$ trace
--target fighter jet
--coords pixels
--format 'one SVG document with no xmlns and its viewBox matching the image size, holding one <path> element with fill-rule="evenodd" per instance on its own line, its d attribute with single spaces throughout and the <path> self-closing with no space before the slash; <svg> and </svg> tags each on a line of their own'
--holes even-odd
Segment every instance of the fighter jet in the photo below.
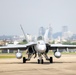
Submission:
<svg viewBox="0 0 76 75">
<path fill-rule="evenodd" d="M 47 60 L 51 63 L 53 63 L 53 57 L 48 58 L 50 57 L 48 57 L 48 53 L 51 49 L 54 53 L 54 55 L 56 58 L 60 58 L 61 56 L 61 52 L 59 52 L 60 48 L 62 50 L 67 49 L 65 50 L 71 49 L 75 49 L 76 47 L 76 45 L 69 45 L 55 44 L 48 44 L 50 43 L 46 42 L 47 40 L 47 36 L 48 30 L 46 31 L 44 37 L 41 37 L 44 39 L 39 39 L 38 41 L 38 37 L 36 41 L 30 42 L 29 41 L 27 35 L 25 34 L 23 29 L 21 25 L 21 28 L 23 32 L 27 42 L 27 44 L 21 45 L 10 45 L 12 46 L 8 45 L 4 46 L 0 46 L 0 50 L 8 50 L 6 49 L 13 50 L 11 49 L 16 50 L 17 50 L 16 57 L 16 58 L 20 59 L 23 58 L 23 63 L 26 63 L 28 60 L 29 62 L 33 55 L 35 59 L 38 55 L 38 61 L 37 59 L 38 64 L 43 64 L 44 63 L 43 56 L 44 56 L 46 60 Z M 21 51 L 24 51 L 27 50 L 28 57 L 27 58 L 22 56 L 22 55 Z"/>
</svg>

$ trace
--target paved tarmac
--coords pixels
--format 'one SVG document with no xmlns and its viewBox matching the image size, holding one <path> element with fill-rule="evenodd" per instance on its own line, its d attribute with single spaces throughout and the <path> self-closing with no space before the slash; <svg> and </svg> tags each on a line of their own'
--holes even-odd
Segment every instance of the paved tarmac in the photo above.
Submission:
<svg viewBox="0 0 76 75">
<path fill-rule="evenodd" d="M 22 59 L 20 59 L 20 60 L 15 58 L 9 59 L 0 59 L 0 75 L 76 75 L 76 55 L 61 55 L 63 56 L 59 59 L 58 59 L 54 57 L 54 63 L 50 64 L 49 61 L 43 60 L 45 61 L 44 64 L 37 64 L 37 59 L 32 58 L 30 62 L 29 60 L 28 62 L 24 64 L 22 63 Z"/>
</svg>

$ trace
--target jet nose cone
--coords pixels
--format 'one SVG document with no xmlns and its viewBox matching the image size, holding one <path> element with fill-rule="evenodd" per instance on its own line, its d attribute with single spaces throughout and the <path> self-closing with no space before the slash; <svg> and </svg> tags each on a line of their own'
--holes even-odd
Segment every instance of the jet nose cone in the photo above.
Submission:
<svg viewBox="0 0 76 75">
<path fill-rule="evenodd" d="M 46 47 L 42 47 L 44 48 L 41 48 L 41 50 L 46 50 Z"/>
<path fill-rule="evenodd" d="M 46 50 L 46 46 L 42 46 L 41 48 L 41 52 L 42 50 L 43 52 Z"/>
</svg>

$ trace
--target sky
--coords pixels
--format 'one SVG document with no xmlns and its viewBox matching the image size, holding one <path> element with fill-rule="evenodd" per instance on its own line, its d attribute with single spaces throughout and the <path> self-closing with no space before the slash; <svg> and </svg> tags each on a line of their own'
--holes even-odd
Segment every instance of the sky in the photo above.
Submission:
<svg viewBox="0 0 76 75">
<path fill-rule="evenodd" d="M 34 35 L 38 35 L 38 33 L 39 27 L 43 27 L 42 26 L 46 28 L 49 26 L 49 23 L 53 29 L 53 33 L 58 32 L 62 30 L 62 26 L 68 26 L 68 29 L 73 32 L 76 33 L 76 0 L 0 0 L 0 35 L 19 35 L 23 34 L 20 27 L 20 23 L 22 25 L 25 32 L 26 33 L 28 33 Z"/>
</svg>

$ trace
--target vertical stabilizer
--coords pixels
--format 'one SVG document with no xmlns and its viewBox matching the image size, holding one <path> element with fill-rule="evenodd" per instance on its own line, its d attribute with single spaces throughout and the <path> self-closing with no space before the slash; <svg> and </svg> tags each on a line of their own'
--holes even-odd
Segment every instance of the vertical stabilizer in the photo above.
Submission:
<svg viewBox="0 0 76 75">
<path fill-rule="evenodd" d="M 44 36 L 44 41 L 47 42 L 49 41 L 48 35 L 49 31 L 49 29 L 46 29 Z"/>
<path fill-rule="evenodd" d="M 26 35 L 21 24 L 20 25 L 21 29 L 27 42 L 28 44 L 29 41 L 27 35 L 27 33 Z"/>
</svg>

